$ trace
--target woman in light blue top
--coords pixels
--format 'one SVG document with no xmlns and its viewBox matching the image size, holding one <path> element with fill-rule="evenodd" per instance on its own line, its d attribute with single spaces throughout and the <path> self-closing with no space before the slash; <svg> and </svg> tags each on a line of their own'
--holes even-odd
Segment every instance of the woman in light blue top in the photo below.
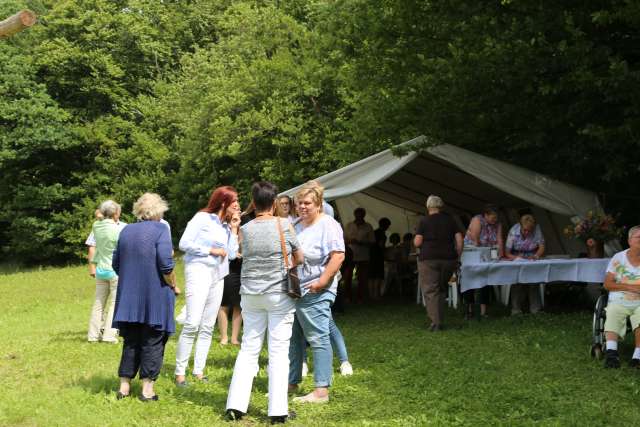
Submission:
<svg viewBox="0 0 640 427">
<path fill-rule="evenodd" d="M 309 342 L 313 353 L 315 390 L 307 395 L 295 398 L 294 402 L 323 403 L 329 400 L 328 388 L 331 384 L 332 368 L 332 350 L 330 339 L 331 305 L 336 295 L 338 281 L 336 276 L 344 259 L 345 246 L 342 227 L 335 219 L 322 213 L 323 189 L 318 183 L 311 181 L 303 186 L 296 196 L 296 202 L 300 219 L 296 224 L 295 229 L 304 257 L 304 264 L 298 267 L 298 274 L 300 278 L 303 296 L 296 303 L 296 313 L 289 354 L 290 363 L 289 380 L 289 389 L 294 392 L 301 381 L 302 367 L 305 339 Z"/>
<path fill-rule="evenodd" d="M 186 317 L 178 342 L 176 357 L 175 379 L 178 386 L 186 386 L 185 375 L 192 348 L 197 335 L 194 358 L 193 375 L 201 381 L 207 381 L 204 370 L 211 341 L 212 333 L 220 306 L 224 287 L 224 278 L 229 272 L 229 259 L 235 259 L 238 249 L 238 214 L 240 210 L 235 189 L 225 186 L 216 189 L 212 194 L 207 206 L 197 213 L 188 224 L 179 242 L 179 248 L 184 251 L 185 275 Z"/>
</svg>

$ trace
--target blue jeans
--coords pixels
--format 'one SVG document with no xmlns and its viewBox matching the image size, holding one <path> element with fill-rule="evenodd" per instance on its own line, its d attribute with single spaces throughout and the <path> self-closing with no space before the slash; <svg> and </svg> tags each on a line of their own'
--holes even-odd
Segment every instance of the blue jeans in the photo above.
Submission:
<svg viewBox="0 0 640 427">
<path fill-rule="evenodd" d="M 332 348 L 335 352 L 341 364 L 342 363 L 348 361 L 348 355 L 345 341 L 332 316 L 330 320 L 329 328 L 330 334 L 330 340 Z M 305 350 L 303 356 L 303 360 L 306 361 L 307 359 L 306 348 L 305 344 Z"/>
<path fill-rule="evenodd" d="M 314 379 L 315 387 L 327 387 L 331 386 L 333 353 L 329 335 L 331 316 L 330 307 L 335 298 L 335 294 L 325 291 L 318 294 L 309 293 L 296 301 L 296 312 L 289 352 L 290 365 L 289 374 L 289 384 L 296 385 L 302 381 L 302 366 L 305 349 L 305 338 L 312 350 L 314 363 Z"/>
<path fill-rule="evenodd" d="M 341 332 L 335 323 L 333 316 L 330 321 L 330 339 L 332 347 L 335 351 L 336 355 L 341 363 L 349 360 L 346 346 L 345 341 Z"/>
</svg>

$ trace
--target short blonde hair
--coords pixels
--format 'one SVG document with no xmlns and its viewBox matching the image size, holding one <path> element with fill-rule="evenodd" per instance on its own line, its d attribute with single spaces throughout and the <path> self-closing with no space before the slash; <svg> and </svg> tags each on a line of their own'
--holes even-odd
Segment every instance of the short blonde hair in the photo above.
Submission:
<svg viewBox="0 0 640 427">
<path fill-rule="evenodd" d="M 169 208 L 167 202 L 159 195 L 155 193 L 145 193 L 133 204 L 133 214 L 140 220 L 157 220 L 162 219 L 163 215 Z"/>
<path fill-rule="evenodd" d="M 321 213 L 323 209 L 323 201 L 324 189 L 320 183 L 314 180 L 312 180 L 304 184 L 298 191 L 295 196 L 296 201 L 311 195 L 314 203 L 316 206 L 320 207 Z"/>
<path fill-rule="evenodd" d="M 528 226 L 532 228 L 536 226 L 536 221 L 533 215 L 529 214 L 524 214 L 520 219 L 521 228 L 522 227 L 526 227 Z"/>
<path fill-rule="evenodd" d="M 426 203 L 426 208 L 429 209 L 440 209 L 444 207 L 444 203 L 442 199 L 438 196 L 434 195 L 430 195 L 427 200 Z"/>
</svg>

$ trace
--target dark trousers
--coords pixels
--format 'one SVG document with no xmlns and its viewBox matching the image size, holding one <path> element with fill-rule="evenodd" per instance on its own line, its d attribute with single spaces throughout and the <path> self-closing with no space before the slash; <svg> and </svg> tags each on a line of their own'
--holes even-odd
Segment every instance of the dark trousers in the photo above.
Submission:
<svg viewBox="0 0 640 427">
<path fill-rule="evenodd" d="M 479 295 L 479 299 L 478 304 L 489 304 L 492 290 L 493 286 L 485 286 L 485 287 L 478 289 L 480 290 L 472 289 L 462 293 L 464 303 L 468 305 L 476 303 L 476 297 L 475 299 L 476 290 Z"/>
<path fill-rule="evenodd" d="M 126 324 L 120 323 L 119 335 L 123 337 L 124 341 L 121 359 L 118 373 L 119 377 L 134 378 L 139 370 L 139 376 L 141 380 L 147 378 L 155 381 L 159 374 L 162 366 L 165 346 L 169 336 L 166 332 L 157 330 L 145 324 L 132 323 Z"/>
<path fill-rule="evenodd" d="M 449 280 L 456 269 L 458 264 L 458 260 L 420 260 L 418 264 L 419 272 L 419 283 L 425 302 L 427 313 L 433 325 L 441 325 L 443 321 L 445 306 L 445 301 L 447 294 Z"/>
<path fill-rule="evenodd" d="M 361 303 L 368 298 L 368 283 L 369 261 L 361 261 L 359 262 L 355 262 L 345 268 L 343 272 L 345 296 L 347 301 L 352 302 L 352 283 L 354 268 L 357 270 L 357 302 Z"/>
<path fill-rule="evenodd" d="M 358 303 L 362 303 L 364 301 L 369 298 L 368 291 L 368 281 L 369 263 L 370 262 L 366 261 L 355 262 L 357 274 L 357 297 Z"/>
</svg>

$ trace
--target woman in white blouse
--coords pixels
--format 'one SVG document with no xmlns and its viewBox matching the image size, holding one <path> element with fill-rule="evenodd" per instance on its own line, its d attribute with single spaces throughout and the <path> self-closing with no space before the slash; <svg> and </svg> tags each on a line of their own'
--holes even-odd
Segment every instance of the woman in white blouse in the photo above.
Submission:
<svg viewBox="0 0 640 427">
<path fill-rule="evenodd" d="M 175 382 L 180 387 L 187 385 L 185 375 L 192 348 L 197 334 L 193 368 L 193 374 L 196 379 L 206 382 L 208 378 L 203 374 L 212 338 L 212 333 L 220 306 L 224 287 L 224 278 L 229 272 L 228 260 L 235 258 L 238 250 L 238 233 L 239 221 L 232 219 L 240 210 L 235 188 L 226 186 L 215 189 L 210 198 L 208 205 L 196 214 L 189 222 L 179 242 L 179 247 L 184 253 L 185 277 L 186 317 L 178 342 L 176 353 Z"/>
</svg>

